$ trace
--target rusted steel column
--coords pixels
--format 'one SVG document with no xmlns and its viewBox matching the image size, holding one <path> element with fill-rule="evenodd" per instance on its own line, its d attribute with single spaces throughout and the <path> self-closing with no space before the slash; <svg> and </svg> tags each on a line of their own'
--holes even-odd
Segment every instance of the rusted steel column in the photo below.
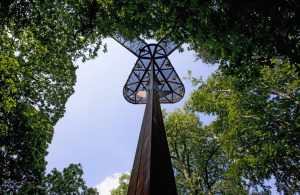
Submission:
<svg viewBox="0 0 300 195">
<path fill-rule="evenodd" d="M 158 94 L 157 90 L 154 89 L 153 82 L 153 77 L 151 82 L 152 88 L 148 93 L 148 101 L 146 105 L 145 111 L 140 134 L 137 148 L 130 180 L 128 192 L 128 195 L 177 195 L 176 186 L 170 156 L 162 115 Z"/>
</svg>

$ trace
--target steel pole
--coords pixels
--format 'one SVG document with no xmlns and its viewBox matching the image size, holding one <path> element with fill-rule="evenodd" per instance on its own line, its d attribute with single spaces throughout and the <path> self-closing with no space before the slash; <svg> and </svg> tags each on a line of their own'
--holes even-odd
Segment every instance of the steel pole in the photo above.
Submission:
<svg viewBox="0 0 300 195">
<path fill-rule="evenodd" d="M 167 141 L 160 104 L 157 88 L 153 61 L 151 61 L 151 75 L 148 93 L 148 98 L 145 110 L 138 143 L 129 185 L 128 195 L 177 195 L 177 192 L 174 175 L 171 162 L 170 154 Z"/>
</svg>

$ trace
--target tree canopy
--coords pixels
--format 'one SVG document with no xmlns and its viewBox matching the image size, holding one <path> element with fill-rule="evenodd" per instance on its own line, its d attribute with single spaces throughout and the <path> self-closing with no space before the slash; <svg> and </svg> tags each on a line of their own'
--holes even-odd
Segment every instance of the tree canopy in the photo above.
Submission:
<svg viewBox="0 0 300 195">
<path fill-rule="evenodd" d="M 247 194 L 247 187 L 236 173 L 232 174 L 229 171 L 231 163 L 223 149 L 218 136 L 213 131 L 212 126 L 207 126 L 203 127 L 198 116 L 192 112 L 185 112 L 178 109 L 170 113 L 166 114 L 165 123 L 172 162 L 176 178 L 177 187 L 179 194 L 213 194 L 217 193 L 232 194 Z M 226 188 L 226 186 L 231 186 L 230 188 Z"/>
<path fill-rule="evenodd" d="M 253 1 L 215 0 L 206 1 L 190 0 L 176 1 L 172 0 L 164 1 L 150 1 L 146 2 L 141 0 L 129 1 L 109 0 L 111 1 L 98 0 L 100 11 L 105 18 L 111 22 L 111 27 L 113 32 L 117 31 L 132 37 L 141 35 L 152 36 L 159 36 L 171 33 L 177 41 L 184 41 L 191 44 L 193 49 L 199 51 L 200 57 L 209 56 L 210 61 L 219 62 L 224 72 L 237 75 L 244 79 L 246 83 L 255 77 L 259 76 L 260 70 L 263 66 L 275 66 L 271 58 L 279 57 L 289 61 L 290 66 L 295 66 L 299 72 L 300 55 L 299 57 L 299 13 L 300 3 L 294 0 L 282 1 L 261 1 L 257 0 Z"/>
<path fill-rule="evenodd" d="M 26 185 L 31 185 L 36 186 L 40 185 L 46 165 L 45 158 L 47 154 L 47 144 L 52 140 L 53 128 L 50 123 L 49 119 L 42 114 L 33 107 L 26 104 L 17 104 L 13 112 L 6 113 L 0 117 L 1 125 L 1 130 L 5 132 L 0 137 L 1 148 L 0 153 L 0 193 L 4 194 L 12 192 L 22 191 L 22 188 Z"/>
<path fill-rule="evenodd" d="M 93 188 L 88 188 L 85 183 L 85 182 L 82 177 L 83 176 L 83 172 L 81 164 L 70 164 L 68 167 L 64 168 L 62 172 L 60 172 L 55 169 L 54 169 L 48 174 L 44 177 L 43 181 L 43 185 L 42 189 L 44 190 L 45 194 L 79 194 L 96 195 L 98 194 L 97 190 Z"/>
<path fill-rule="evenodd" d="M 47 37 L 55 37 L 59 40 L 64 40 L 65 49 L 75 53 L 80 56 L 92 44 L 100 45 L 102 36 L 107 36 L 118 32 L 128 37 L 145 36 L 161 36 L 171 33 L 177 41 L 184 41 L 191 44 L 193 49 L 199 52 L 201 57 L 207 56 L 210 60 L 220 63 L 225 72 L 238 75 L 249 81 L 259 75 L 259 69 L 263 66 L 275 66 L 271 58 L 278 57 L 288 60 L 291 66 L 299 67 L 300 58 L 299 53 L 299 12 L 300 4 L 297 0 L 273 1 L 245 1 L 223 0 L 217 1 L 213 0 L 207 1 L 190 0 L 176 1 L 172 0 L 164 1 L 143 1 L 139 0 L 129 1 L 110 0 L 56 1 L 47 1 L 43 2 L 19 0 L 20 1 L 7 1 L 0 6 L 2 16 L 1 23 L 12 23 L 20 28 L 31 26 L 38 30 L 39 39 L 50 39 Z"/>
<path fill-rule="evenodd" d="M 138 0 L 129 1 L 111 0 L 67 0 L 63 1 L 53 0 L 40 1 L 34 0 L 0 1 L 0 155 L 1 181 L 0 193 L 20 190 L 22 185 L 30 183 L 37 185 L 41 182 L 46 163 L 43 157 L 47 154 L 47 146 L 52 141 L 53 127 L 64 114 L 66 101 L 74 91 L 76 65 L 75 60 L 80 59 L 84 60 L 95 58 L 104 38 L 119 32 L 127 38 L 142 36 L 155 38 L 170 34 L 175 41 L 188 43 L 203 61 L 220 64 L 219 71 L 206 82 L 201 82 L 201 86 L 192 95 L 187 106 L 188 110 L 217 115 L 217 119 L 202 132 L 198 124 L 180 133 L 208 147 L 202 153 L 207 154 L 214 147 L 208 142 L 202 142 L 216 135 L 218 140 L 212 139 L 221 149 L 220 158 L 216 158 L 216 163 L 223 163 L 223 157 L 229 160 L 244 178 L 255 184 L 263 184 L 264 180 L 274 176 L 279 191 L 294 192 L 299 191 L 299 116 L 299 65 L 300 61 L 299 40 L 300 1 L 295 0 L 268 0 L 264 1 L 228 0 L 211 0 L 207 1 L 189 0 L 144 1 Z M 198 181 L 189 182 L 189 186 L 197 186 L 196 183 L 202 182 L 204 191 L 208 191 L 216 179 L 211 181 L 198 179 Z M 174 163 L 187 159 L 187 154 L 193 154 L 185 151 Z M 185 143 L 182 139 L 178 144 L 183 151 Z M 206 170 L 192 170 L 195 175 Z M 178 173 L 190 170 L 178 168 Z M 187 129 L 188 125 L 184 125 L 182 129 Z M 193 158 L 198 158 L 196 152 Z M 185 116 L 191 119 L 192 115 Z M 197 144 L 192 147 L 201 147 Z"/>
<path fill-rule="evenodd" d="M 129 182 L 130 178 L 130 174 L 126 173 L 122 174 L 119 178 L 119 186 L 116 188 L 112 190 L 111 191 L 111 195 L 126 195 L 128 191 Z"/>
<path fill-rule="evenodd" d="M 88 17 L 84 11 L 90 4 L 84 5 L 75 2 L 49 1 L 0 1 L 0 8 L 0 89 L 0 153 L 1 179 L 0 192 L 14 192 L 20 190 L 25 183 L 32 183 L 37 186 L 39 185 L 45 170 L 46 162 L 44 158 L 47 154 L 47 148 L 52 139 L 53 127 L 65 112 L 65 104 L 72 93 L 76 80 L 75 72 L 77 68 L 73 61 L 79 58 L 86 59 L 94 57 L 99 48 L 101 36 L 96 32 L 84 32 L 86 28 Z"/>
<path fill-rule="evenodd" d="M 191 110 L 215 115 L 217 118 L 212 124 L 230 158 L 242 173 L 243 177 L 248 179 L 255 184 L 263 184 L 265 179 L 270 179 L 272 175 L 275 177 L 277 189 L 286 193 L 295 192 L 300 190 L 299 182 L 300 180 L 299 170 L 300 154 L 300 147 L 299 140 L 300 138 L 299 125 L 300 116 L 299 107 L 300 94 L 299 85 L 300 80 L 295 69 L 291 69 L 285 60 L 278 59 L 274 59 L 275 68 L 267 67 L 260 70 L 261 76 L 255 84 L 249 85 L 241 90 L 239 87 L 239 81 L 234 77 L 225 76 L 219 72 L 212 75 L 206 82 L 202 82 L 198 89 L 192 93 L 190 98 L 186 107 Z"/>
</svg>

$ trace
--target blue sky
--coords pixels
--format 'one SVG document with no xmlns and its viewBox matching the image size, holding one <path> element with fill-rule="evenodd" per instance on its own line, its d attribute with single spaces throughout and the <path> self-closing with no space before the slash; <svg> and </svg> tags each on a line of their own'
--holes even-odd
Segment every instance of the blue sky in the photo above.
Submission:
<svg viewBox="0 0 300 195">
<path fill-rule="evenodd" d="M 49 153 L 46 159 L 48 162 L 47 171 L 51 170 L 55 167 L 60 170 L 72 163 L 81 163 L 84 170 L 84 178 L 89 186 L 95 186 L 100 183 L 106 178 L 115 174 L 130 171 L 132 166 L 145 105 L 134 105 L 127 102 L 123 97 L 122 90 L 125 83 L 136 61 L 136 57 L 112 39 L 106 39 L 105 41 L 108 45 L 108 52 L 104 53 L 100 52 L 97 59 L 84 63 L 78 62 L 79 68 L 77 71 L 77 82 L 75 88 L 75 92 L 67 102 L 65 115 L 57 124 L 52 142 L 48 150 Z M 173 52 L 169 58 L 179 76 L 185 85 L 186 91 L 185 98 L 178 103 L 170 105 L 162 105 L 162 108 L 172 111 L 175 108 L 181 108 L 193 89 L 188 81 L 182 79 L 183 77 L 187 76 L 187 71 L 192 70 L 194 76 L 201 76 L 205 79 L 218 67 L 210 65 L 204 64 L 200 60 L 196 61 L 195 52 L 185 50 L 182 54 L 177 51 Z M 201 116 L 201 120 L 206 124 L 213 118 L 208 116 Z"/>
</svg>

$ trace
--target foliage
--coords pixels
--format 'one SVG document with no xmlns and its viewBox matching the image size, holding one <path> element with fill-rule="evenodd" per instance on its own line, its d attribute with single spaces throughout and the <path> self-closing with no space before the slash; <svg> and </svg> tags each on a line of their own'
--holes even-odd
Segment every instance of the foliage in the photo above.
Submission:
<svg viewBox="0 0 300 195">
<path fill-rule="evenodd" d="M 2 114 L 0 117 L 0 122 L 2 133 L 5 133 L 0 136 L 0 141 L 1 145 L 0 150 L 0 165 L 1 169 L 0 174 L 0 193 L 3 194 L 10 192 L 22 191 L 21 188 L 29 185 L 38 186 L 40 184 L 46 164 L 44 158 L 47 154 L 47 144 L 52 140 L 53 128 L 48 118 L 33 107 L 27 104 L 17 104 L 15 108 L 11 112 Z"/>
<path fill-rule="evenodd" d="M 172 163 L 176 178 L 178 193 L 181 194 L 214 194 L 218 193 L 225 194 L 248 194 L 248 188 L 234 169 L 230 168 L 231 163 L 222 149 L 221 144 L 217 136 L 213 131 L 212 126 L 207 126 L 203 128 L 199 120 L 199 116 L 192 112 L 186 112 L 178 109 L 170 113 L 163 112 L 167 134 Z M 124 173 L 119 179 L 119 187 L 111 191 L 111 195 L 122 195 L 127 193 L 130 175 Z"/>
<path fill-rule="evenodd" d="M 180 194 L 203 194 L 220 193 L 226 190 L 226 194 L 247 194 L 246 186 L 244 186 L 241 180 L 238 176 L 230 175 L 228 171 L 230 163 L 226 155 L 222 149 L 221 144 L 216 134 L 212 130 L 212 126 L 207 126 L 203 128 L 199 120 L 199 116 L 191 112 L 185 112 L 178 109 L 166 115 L 165 124 L 172 161 L 172 162 L 176 177 L 177 187 Z M 221 183 L 232 184 L 230 189 L 224 188 L 228 185 L 218 185 Z"/>
<path fill-rule="evenodd" d="M 66 101 L 74 91 L 76 65 L 73 62 L 80 57 L 84 60 L 94 58 L 100 48 L 102 38 L 118 32 L 130 38 L 142 35 L 148 37 L 161 37 L 171 32 L 175 41 L 190 43 L 192 48 L 207 62 L 220 62 L 220 71 L 214 75 L 192 95 L 189 105 L 191 109 L 217 115 L 217 120 L 207 129 L 218 137 L 218 143 L 227 152 L 225 156 L 233 161 L 236 167 L 234 170 L 240 170 L 253 184 L 260 183 L 274 175 L 278 189 L 286 192 L 299 190 L 299 171 L 299 65 L 300 61 L 299 40 L 300 35 L 299 26 L 300 2 L 295 0 L 286 1 L 270 0 L 264 1 L 256 0 L 252 1 L 212 0 L 208 1 L 188 0 L 146 1 L 136 0 L 132 1 L 116 0 L 70 0 L 60 1 L 8 0 L 0 2 L 0 154 L 1 182 L 5 183 L 1 189 L 16 190 L 24 183 L 40 183 L 46 164 L 42 157 L 47 154 L 46 149 L 52 138 L 53 127 L 64 114 Z M 195 134 L 200 138 L 212 136 Z M 213 184 L 207 184 L 212 188 Z"/>
<path fill-rule="evenodd" d="M 175 1 L 177 0 L 160 1 L 156 0 L 147 2 L 139 0 L 131 1 L 107 0 L 98 0 L 100 10 L 103 16 L 112 23 L 110 25 L 112 32 L 119 32 L 132 38 L 142 34 L 146 36 L 163 36 L 170 32 L 177 42 L 184 41 L 190 43 L 193 49 L 199 52 L 199 57 L 204 57 L 207 62 L 220 62 L 222 71 L 227 74 L 240 76 L 241 82 L 247 83 L 251 81 L 260 74 L 259 70 L 265 66 L 275 66 L 271 58 L 278 57 L 289 61 L 289 63 L 299 69 L 300 58 L 299 45 L 299 14 L 298 10 L 300 6 L 299 1 L 278 1 L 270 0 L 264 1 L 256 0 L 252 1 L 212 0 L 207 1 L 189 0 Z M 101 22 L 95 25 L 102 25 Z"/>
<path fill-rule="evenodd" d="M 31 186 L 39 186 L 45 170 L 46 163 L 44 158 L 47 154 L 47 148 L 52 139 L 53 127 L 64 114 L 66 101 L 74 91 L 74 86 L 76 79 L 75 72 L 77 68 L 74 62 L 77 58 L 87 59 L 95 57 L 100 45 L 102 36 L 98 34 L 98 28 L 92 31 L 90 27 L 94 15 L 90 12 L 94 7 L 95 1 L 30 1 L 24 0 L 12 1 L 0 1 L 0 129 L 0 192 L 17 192 Z"/>
<path fill-rule="evenodd" d="M 34 38 L 41 42 L 42 45 L 47 46 L 49 50 L 59 56 L 71 56 L 73 60 L 82 57 L 86 59 L 95 57 L 101 43 L 102 35 L 107 34 L 105 25 L 97 27 L 94 25 L 97 20 L 101 18 L 97 12 L 99 7 L 95 0 L 90 1 L 90 0 L 77 1 L 73 0 L 61 1 L 56 0 L 52 1 L 48 0 L 44 1 L 30 1 L 24 0 L 12 1 L 0 1 L 0 9 L 2 16 L 0 20 L 1 31 L 8 28 L 12 34 L 18 38 L 20 34 L 29 29 L 32 31 Z"/>
<path fill-rule="evenodd" d="M 80 164 L 71 164 L 66 168 L 64 168 L 62 172 L 60 172 L 55 169 L 53 169 L 50 173 L 46 175 L 43 181 L 44 185 L 43 190 L 44 188 L 46 194 L 87 194 L 89 195 L 98 194 L 97 190 L 93 188 L 89 188 L 86 186 L 84 181 L 82 177 L 83 173 L 83 172 L 82 168 Z"/>
<path fill-rule="evenodd" d="M 111 191 L 111 195 L 127 195 L 128 187 L 130 178 L 130 174 L 126 173 L 125 173 L 121 175 L 119 179 L 119 186 L 116 188 L 112 190 Z"/>
<path fill-rule="evenodd" d="M 273 174 L 275 176 L 277 189 L 286 193 L 296 192 L 300 191 L 300 178 L 299 171 L 300 154 L 299 109 L 300 95 L 299 84 L 300 80 L 296 69 L 289 66 L 287 61 L 280 59 L 273 59 L 273 63 L 277 63 L 274 68 L 266 67 L 260 70 L 261 77 L 253 84 L 241 88 L 238 78 L 226 76 L 219 72 L 211 76 L 206 82 L 202 82 L 200 87 L 192 94 L 187 105 L 187 109 L 214 115 L 218 117 L 212 124 L 230 158 L 234 163 L 235 167 L 240 171 L 244 178 L 249 179 L 252 184 L 263 184 L 265 179 L 270 179 Z"/>
<path fill-rule="evenodd" d="M 2 182 L 7 184 L 12 191 L 18 189 L 19 184 L 26 182 L 38 182 L 45 169 L 46 163 L 44 158 L 47 154 L 47 146 L 52 141 L 53 127 L 60 117 L 62 117 L 65 110 L 65 104 L 68 98 L 73 92 L 73 86 L 75 82 L 75 69 L 69 56 L 58 56 L 46 46 L 42 45 L 40 41 L 36 40 L 30 30 L 20 34 L 18 38 L 14 37 L 12 32 L 7 29 L 0 32 L 0 69 L 1 75 L 0 80 L 1 84 L 0 99 L 1 104 L 0 113 L 0 147 L 1 169 L 4 175 L 1 176 Z"/>
<path fill-rule="evenodd" d="M 58 56 L 54 52 L 50 50 L 39 41 L 34 38 L 32 32 L 29 30 L 25 32 L 18 38 L 12 37 L 12 33 L 7 30 L 2 32 L 2 36 L 0 36 L 1 47 L 1 72 L 3 85 L 2 86 L 1 99 L 5 108 L 4 112 L 10 112 L 10 109 L 18 102 L 25 102 L 34 106 L 39 110 L 48 116 L 52 123 L 55 124 L 59 118 L 63 116 L 65 104 L 68 98 L 73 92 L 73 86 L 75 82 L 75 68 L 72 63 L 71 58 L 66 55 Z"/>
<path fill-rule="evenodd" d="M 211 0 L 207 1 L 189 0 L 177 1 L 173 0 L 163 1 L 143 1 L 139 0 L 131 1 L 107 0 L 87 0 L 77 1 L 73 0 L 61 1 L 29 1 L 25 0 L 13 1 L 1 2 L 0 9 L 2 16 L 0 24 L 11 24 L 19 29 L 29 28 L 33 29 L 36 38 L 46 44 L 50 43 L 64 45 L 63 50 L 75 57 L 84 56 L 85 51 L 90 51 L 91 57 L 95 56 L 100 45 L 102 36 L 107 36 L 118 32 L 129 38 L 133 38 L 140 35 L 148 37 L 161 37 L 171 32 L 175 41 L 190 43 L 193 49 L 208 62 L 220 62 L 223 73 L 237 76 L 246 84 L 259 76 L 261 68 L 265 66 L 272 67 L 277 64 L 272 61 L 276 56 L 286 60 L 299 71 L 300 56 L 299 47 L 299 9 L 300 5 L 299 1 L 261 1 L 257 0 L 253 1 Z"/>
</svg>

